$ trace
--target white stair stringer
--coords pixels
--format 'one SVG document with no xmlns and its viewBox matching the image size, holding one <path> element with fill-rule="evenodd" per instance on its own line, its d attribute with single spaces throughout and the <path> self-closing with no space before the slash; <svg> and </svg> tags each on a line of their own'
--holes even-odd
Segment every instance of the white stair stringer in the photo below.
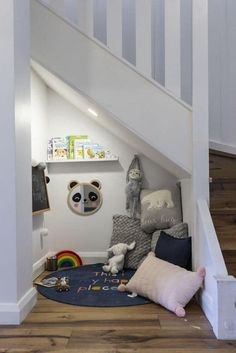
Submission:
<svg viewBox="0 0 236 353">
<path fill-rule="evenodd" d="M 192 113 L 191 108 L 157 84 L 141 75 L 123 60 L 116 57 L 102 46 L 82 33 L 77 28 L 60 17 L 36 0 L 31 0 L 31 57 L 76 90 L 86 95 L 109 112 L 125 127 L 141 138 L 156 150 L 159 164 L 173 174 L 180 178 L 191 176 L 192 165 L 191 161 L 192 153 Z"/>
</svg>

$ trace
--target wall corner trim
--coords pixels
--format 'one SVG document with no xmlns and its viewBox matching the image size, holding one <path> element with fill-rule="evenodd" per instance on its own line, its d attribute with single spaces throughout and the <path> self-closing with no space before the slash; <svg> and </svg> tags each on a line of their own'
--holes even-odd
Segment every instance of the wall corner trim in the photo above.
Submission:
<svg viewBox="0 0 236 353">
<path fill-rule="evenodd" d="M 36 289 L 33 287 L 29 289 L 17 303 L 0 303 L 0 324 L 3 325 L 10 325 L 14 324 L 18 325 L 22 322 L 32 309 L 36 303 L 37 293 Z"/>
</svg>

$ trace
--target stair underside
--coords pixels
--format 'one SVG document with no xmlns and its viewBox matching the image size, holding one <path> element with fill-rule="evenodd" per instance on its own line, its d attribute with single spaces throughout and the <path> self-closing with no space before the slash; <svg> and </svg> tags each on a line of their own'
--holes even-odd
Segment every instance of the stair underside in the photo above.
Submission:
<svg viewBox="0 0 236 353">
<path fill-rule="evenodd" d="M 83 34 L 77 27 L 48 9 L 37 1 L 31 0 L 30 4 L 31 10 L 31 57 L 38 63 L 66 84 L 70 88 L 86 97 L 90 102 L 107 113 L 115 123 L 138 137 L 144 143 L 151 147 L 157 163 L 180 179 L 188 178 L 192 173 L 192 109 L 177 98 L 173 96 L 161 86 L 139 73 L 129 64 L 124 60 L 115 56 L 101 44 Z M 112 132 L 116 134 L 115 127 Z M 101 115 L 98 120 L 103 120 Z M 138 152 L 143 153 L 142 148 Z"/>
<path fill-rule="evenodd" d="M 210 186 L 210 208 L 213 221 L 226 265 L 229 275 L 232 275 L 236 277 L 236 161 L 235 156 L 227 155 L 211 151 L 209 160 L 210 176 L 212 178 Z"/>
</svg>

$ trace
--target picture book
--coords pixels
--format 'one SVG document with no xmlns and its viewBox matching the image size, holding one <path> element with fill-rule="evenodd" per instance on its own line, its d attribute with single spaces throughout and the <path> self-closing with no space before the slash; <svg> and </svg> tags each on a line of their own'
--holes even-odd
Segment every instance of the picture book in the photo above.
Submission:
<svg viewBox="0 0 236 353">
<path fill-rule="evenodd" d="M 74 159 L 84 159 L 84 143 L 79 140 L 75 139 L 77 140 L 74 140 Z"/>
<path fill-rule="evenodd" d="M 96 143 L 86 143 L 88 144 L 84 144 L 84 158 L 87 159 L 100 159 L 105 158 L 105 152 L 103 146 L 100 145 Z"/>
<path fill-rule="evenodd" d="M 53 159 L 53 139 L 49 139 L 51 140 L 48 140 L 47 153 L 47 160 L 49 161 Z"/>
<path fill-rule="evenodd" d="M 53 143 L 53 159 L 56 160 L 63 160 L 67 159 L 68 149 L 68 139 L 65 137 L 56 137 L 52 139 Z"/>
<path fill-rule="evenodd" d="M 69 149 L 68 154 L 68 158 L 71 159 L 76 159 L 74 153 L 75 149 L 74 147 L 75 141 L 79 141 L 79 143 L 88 142 L 88 135 L 70 135 L 72 136 L 68 136 L 68 142 L 69 140 L 68 147 Z"/>
</svg>

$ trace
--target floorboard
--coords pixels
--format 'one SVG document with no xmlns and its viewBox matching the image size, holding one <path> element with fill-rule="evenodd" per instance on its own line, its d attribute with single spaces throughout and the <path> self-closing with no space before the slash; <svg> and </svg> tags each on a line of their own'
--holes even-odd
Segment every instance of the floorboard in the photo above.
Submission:
<svg viewBox="0 0 236 353">
<path fill-rule="evenodd" d="M 220 341 L 216 339 L 209 323 L 195 300 L 186 306 L 186 318 L 180 318 L 158 305 L 150 304 L 126 307 L 113 308 L 81 307 L 65 304 L 50 300 L 38 294 L 38 301 L 32 312 L 28 316 L 20 326 L 0 326 L 0 353 L 129 353 L 219 353 L 236 352 L 236 341 Z"/>
</svg>

